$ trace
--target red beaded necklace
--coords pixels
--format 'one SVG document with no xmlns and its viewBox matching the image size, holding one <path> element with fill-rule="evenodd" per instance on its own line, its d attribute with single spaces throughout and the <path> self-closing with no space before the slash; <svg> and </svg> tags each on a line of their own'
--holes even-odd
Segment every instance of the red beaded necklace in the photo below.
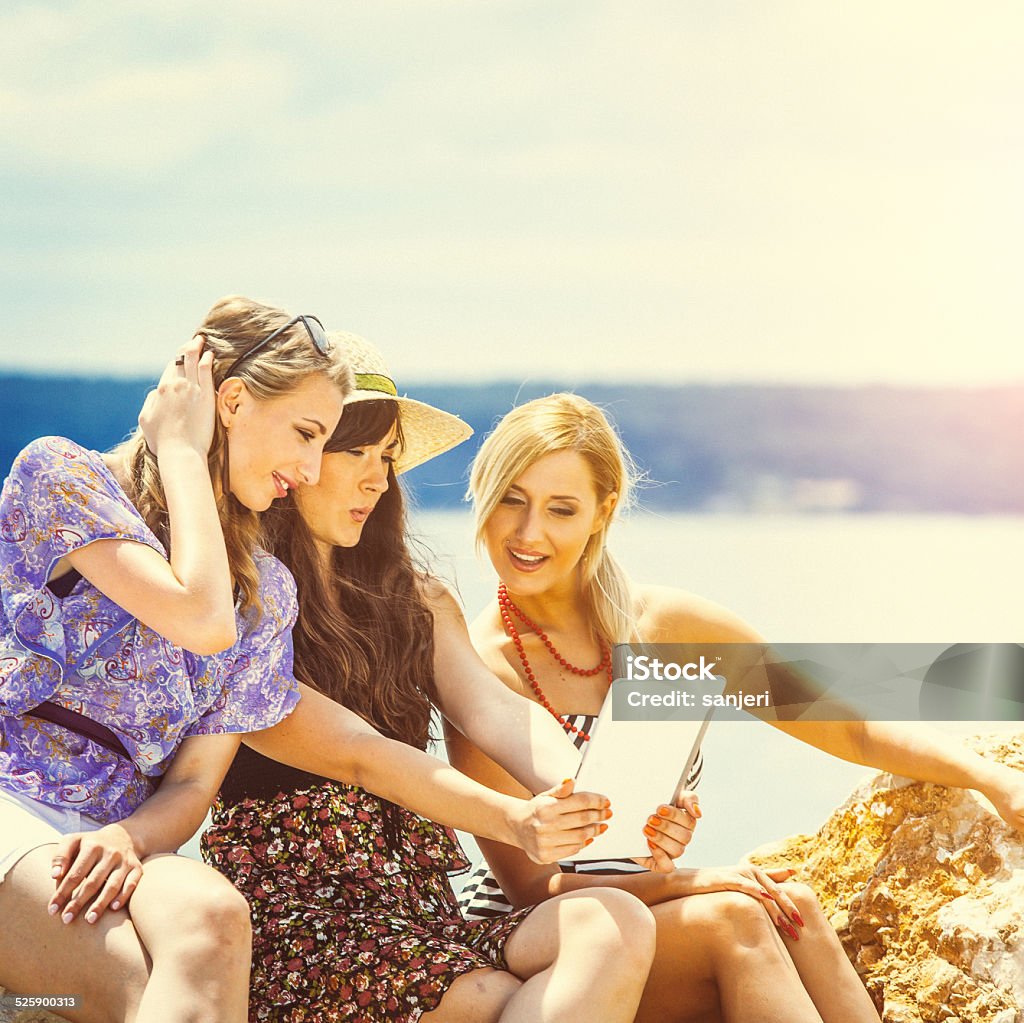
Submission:
<svg viewBox="0 0 1024 1023">
<path fill-rule="evenodd" d="M 584 741 L 590 741 L 590 735 L 569 722 L 555 711 L 541 689 L 527 658 L 521 638 L 512 619 L 513 614 L 532 632 L 538 636 L 557 662 L 573 674 L 585 677 L 592 677 L 605 670 L 610 686 L 612 682 L 612 665 L 611 648 L 601 641 L 600 645 L 602 654 L 600 661 L 594 668 L 586 669 L 575 666 L 562 657 L 546 634 L 518 608 L 508 595 L 506 586 L 503 582 L 498 588 L 498 601 L 503 624 L 515 647 L 527 680 L 542 706 L 550 712 L 568 733 L 579 734 Z"/>
</svg>

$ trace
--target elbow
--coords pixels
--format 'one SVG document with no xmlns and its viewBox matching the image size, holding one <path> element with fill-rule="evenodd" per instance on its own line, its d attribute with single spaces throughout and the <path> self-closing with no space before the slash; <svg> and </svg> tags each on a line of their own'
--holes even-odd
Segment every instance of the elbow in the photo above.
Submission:
<svg viewBox="0 0 1024 1023">
<path fill-rule="evenodd" d="M 236 644 L 238 639 L 237 626 L 233 612 L 229 621 L 223 617 L 206 617 L 190 623 L 180 630 L 176 642 L 185 649 L 199 656 L 211 656 L 228 650 Z"/>
</svg>

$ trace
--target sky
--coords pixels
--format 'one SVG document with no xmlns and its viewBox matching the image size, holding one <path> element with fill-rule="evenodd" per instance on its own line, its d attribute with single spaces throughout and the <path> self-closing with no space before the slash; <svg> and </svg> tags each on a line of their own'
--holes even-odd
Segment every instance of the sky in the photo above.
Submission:
<svg viewBox="0 0 1024 1023">
<path fill-rule="evenodd" d="M 400 381 L 514 379 L 985 385 L 1024 382 L 1020 245 L 1024 234 L 1023 7 L 1017 2 L 720 2 L 337 0 L 298 4 L 7 0 L 0 12 L 0 370 L 154 375 L 221 294 L 244 293 L 365 335 L 383 347 Z"/>
</svg>

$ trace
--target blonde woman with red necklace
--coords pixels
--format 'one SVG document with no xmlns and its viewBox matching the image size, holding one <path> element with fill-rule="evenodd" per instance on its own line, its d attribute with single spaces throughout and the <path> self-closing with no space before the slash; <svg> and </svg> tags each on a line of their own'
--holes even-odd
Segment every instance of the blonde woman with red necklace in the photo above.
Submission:
<svg viewBox="0 0 1024 1023">
<path fill-rule="evenodd" d="M 628 454 L 602 410 L 577 395 L 558 394 L 527 403 L 508 414 L 481 447 L 472 468 L 470 488 L 475 505 L 478 541 L 485 546 L 500 580 L 497 596 L 473 624 L 473 638 L 486 663 L 510 688 L 546 706 L 582 748 L 611 681 L 611 644 L 639 638 L 646 642 L 759 642 L 756 632 L 725 608 L 675 588 L 639 585 L 628 579 L 605 546 L 616 510 L 629 502 L 633 474 Z M 489 916 L 560 893 L 595 886 L 615 886 L 634 892 L 653 908 L 658 928 L 658 949 L 637 1020 L 817 1020 L 840 1023 L 877 1020 L 877 1015 L 813 895 L 805 886 L 786 881 L 789 871 L 767 873 L 746 865 L 653 873 L 625 864 L 574 868 L 537 866 L 506 845 L 480 840 L 492 874 L 474 878 L 462 901 L 470 916 Z M 776 727 L 843 759 L 923 780 L 981 789 L 1013 827 L 1024 827 L 1024 781 L 1019 773 L 928 734 L 873 722 L 780 724 Z M 513 794 L 520 791 L 511 778 L 460 734 L 449 727 L 448 742 L 452 764 L 490 786 Z M 652 866 L 667 867 L 655 839 L 692 824 L 684 812 L 662 806 L 647 823 Z M 690 786 L 699 780 L 699 761 Z"/>
</svg>

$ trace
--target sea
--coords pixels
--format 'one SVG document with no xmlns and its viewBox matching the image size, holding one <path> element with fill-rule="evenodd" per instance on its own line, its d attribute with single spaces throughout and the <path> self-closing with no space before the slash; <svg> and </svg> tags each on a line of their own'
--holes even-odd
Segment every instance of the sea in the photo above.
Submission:
<svg viewBox="0 0 1024 1023">
<path fill-rule="evenodd" d="M 718 602 L 740 615 L 771 642 L 920 643 L 1024 642 L 1024 516 L 780 514 L 658 514 L 639 511 L 614 525 L 609 543 L 624 568 L 635 580 L 678 587 Z M 757 846 L 797 833 L 813 833 L 871 770 L 827 755 L 760 722 L 712 722 L 704 743 L 705 768 L 699 789 L 704 816 L 681 864 L 692 866 L 731 865 Z M 485 555 L 476 556 L 469 511 L 413 511 L 412 528 L 432 568 L 456 588 L 471 620 L 492 596 L 497 582 Z M 1024 730 L 1018 722 L 937 724 L 957 742 L 969 734 Z M 469 852 L 478 856 L 472 837 L 462 836 Z M 183 851 L 194 854 L 195 841 Z"/>
</svg>

